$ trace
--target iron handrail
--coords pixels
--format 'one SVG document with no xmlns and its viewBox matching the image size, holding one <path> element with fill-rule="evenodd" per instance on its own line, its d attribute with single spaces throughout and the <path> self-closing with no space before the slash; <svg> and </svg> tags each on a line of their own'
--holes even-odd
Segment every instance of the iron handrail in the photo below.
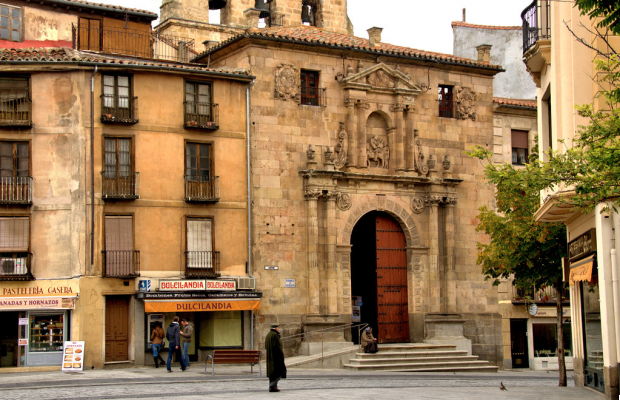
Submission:
<svg viewBox="0 0 620 400">
<path fill-rule="evenodd" d="M 349 323 L 336 326 L 308 332 L 288 336 L 281 338 L 281 342 L 289 342 L 311 337 L 321 336 L 321 358 L 325 357 L 324 356 L 324 334 L 329 333 L 336 332 L 343 329 L 349 329 L 357 327 L 358 331 L 358 339 L 360 336 L 360 332 L 364 329 L 370 325 L 367 323 L 362 323 L 356 324 L 352 323 Z"/>
</svg>

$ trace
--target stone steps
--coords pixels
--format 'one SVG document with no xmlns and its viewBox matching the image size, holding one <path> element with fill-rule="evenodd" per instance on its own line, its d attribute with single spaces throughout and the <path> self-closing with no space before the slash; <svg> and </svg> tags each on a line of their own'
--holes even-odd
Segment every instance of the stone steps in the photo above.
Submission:
<svg viewBox="0 0 620 400">
<path fill-rule="evenodd" d="M 374 354 L 364 353 L 357 353 L 354 358 L 350 359 L 349 363 L 343 364 L 343 368 L 361 371 L 377 371 L 424 372 L 497 372 L 499 368 L 484 361 L 478 360 L 478 356 L 470 355 L 465 350 L 457 350 L 455 345 L 436 345 L 435 344 L 385 344 L 379 345 L 379 352 Z"/>
</svg>

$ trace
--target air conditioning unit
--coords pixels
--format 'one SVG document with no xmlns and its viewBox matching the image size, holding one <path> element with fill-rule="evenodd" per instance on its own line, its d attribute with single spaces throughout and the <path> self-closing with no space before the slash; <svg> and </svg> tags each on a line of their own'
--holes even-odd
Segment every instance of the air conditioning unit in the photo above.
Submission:
<svg viewBox="0 0 620 400">
<path fill-rule="evenodd" d="M 14 259 L 2 259 L 1 268 L 2 274 L 5 275 L 11 275 L 15 273 L 15 264 L 16 260 Z"/>
<path fill-rule="evenodd" d="M 255 290 L 256 288 L 256 278 L 252 277 L 238 277 L 236 278 L 237 282 L 237 289 L 240 290 Z"/>
</svg>

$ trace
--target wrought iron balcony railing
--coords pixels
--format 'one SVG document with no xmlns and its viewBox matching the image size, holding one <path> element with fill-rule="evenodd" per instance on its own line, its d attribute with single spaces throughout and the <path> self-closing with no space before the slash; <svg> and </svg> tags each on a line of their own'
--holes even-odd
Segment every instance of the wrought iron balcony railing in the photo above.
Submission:
<svg viewBox="0 0 620 400">
<path fill-rule="evenodd" d="M 284 14 L 270 13 L 270 15 L 266 20 L 266 22 L 267 26 L 271 27 L 280 26 L 284 26 L 284 19 L 285 15 Z"/>
<path fill-rule="evenodd" d="M 513 303 L 532 303 L 530 302 L 539 303 L 550 303 L 555 304 L 557 301 L 557 290 L 553 287 L 549 286 L 542 288 L 531 287 L 525 288 L 517 288 L 513 286 L 512 288 L 513 292 Z M 563 302 L 569 302 L 569 289 L 567 287 L 563 289 L 561 296 Z"/>
<path fill-rule="evenodd" d="M 219 105 L 215 104 L 200 102 L 184 101 L 184 128 L 191 129 L 214 130 L 219 129 Z"/>
<path fill-rule="evenodd" d="M 543 39 L 547 39 L 551 37 L 550 12 L 550 0 L 535 0 L 521 13 L 521 17 L 523 25 L 523 52 L 524 54 L 535 45 L 538 40 Z"/>
<path fill-rule="evenodd" d="M 299 104 L 302 105 L 310 105 L 315 106 L 326 107 L 326 88 L 309 88 L 305 93 L 302 89 Z"/>
<path fill-rule="evenodd" d="M 103 277 L 118 278 L 129 278 L 138 277 L 140 274 L 140 252 L 136 250 L 107 250 L 102 251 L 103 265 Z"/>
<path fill-rule="evenodd" d="M 32 253 L 23 252 L 21 253 L 0 253 L 0 279 L 5 281 L 9 280 L 13 281 L 30 280 L 34 279 L 31 272 L 31 265 Z"/>
<path fill-rule="evenodd" d="M 220 276 L 220 252 L 214 251 L 185 251 L 185 278 L 215 278 Z"/>
<path fill-rule="evenodd" d="M 123 176 L 119 173 L 107 171 L 102 171 L 102 198 L 105 200 L 131 200 L 139 198 L 139 172 L 128 173 Z"/>
<path fill-rule="evenodd" d="M 9 127 L 32 127 L 32 102 L 27 91 L 0 90 L 0 126 Z"/>
<path fill-rule="evenodd" d="M 220 199 L 219 180 L 219 176 L 185 176 L 185 201 L 190 202 L 218 202 Z"/>
<path fill-rule="evenodd" d="M 142 58 L 157 59 L 184 62 L 188 62 L 198 54 L 194 48 L 195 43 L 193 39 L 183 38 L 160 34 L 156 32 L 152 32 L 130 29 L 108 28 L 89 26 L 80 26 L 72 25 L 72 44 L 74 49 L 96 51 L 106 53 L 127 55 Z"/>
<path fill-rule="evenodd" d="M 102 94 L 101 97 L 101 123 L 108 123 L 135 124 L 139 122 L 138 117 L 138 97 L 132 97 L 109 95 Z"/>
<path fill-rule="evenodd" d="M 0 204 L 32 204 L 32 177 L 0 177 Z"/>
</svg>

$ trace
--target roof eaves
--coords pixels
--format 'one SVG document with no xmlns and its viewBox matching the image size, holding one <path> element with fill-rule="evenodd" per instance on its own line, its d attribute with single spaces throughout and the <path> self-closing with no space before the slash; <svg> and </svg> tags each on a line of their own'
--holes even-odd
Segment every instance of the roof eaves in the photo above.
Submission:
<svg viewBox="0 0 620 400">
<path fill-rule="evenodd" d="M 137 17 L 145 18 L 151 20 L 155 20 L 159 18 L 158 14 L 149 11 L 132 8 L 128 8 L 120 6 L 115 6 L 97 3 L 72 1 L 73 0 L 39 0 L 43 3 L 49 3 L 67 6 L 68 7 L 78 7 L 103 12 L 111 12 L 125 15 L 125 14 Z"/>
</svg>

